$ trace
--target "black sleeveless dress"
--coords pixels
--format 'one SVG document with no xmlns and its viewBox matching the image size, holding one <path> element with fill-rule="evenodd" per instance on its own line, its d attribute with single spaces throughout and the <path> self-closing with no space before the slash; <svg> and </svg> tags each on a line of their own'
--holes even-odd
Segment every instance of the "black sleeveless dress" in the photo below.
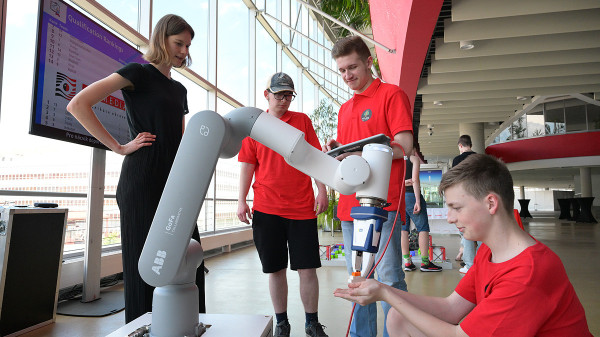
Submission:
<svg viewBox="0 0 600 337">
<path fill-rule="evenodd" d="M 126 156 L 123 162 L 116 195 L 120 212 L 122 256 L 124 278 L 125 308 L 126 324 L 143 314 L 152 311 L 152 297 L 154 288 L 143 281 L 138 271 L 138 261 L 182 137 L 182 127 L 184 114 L 188 113 L 187 100 L 187 91 L 182 84 L 165 76 L 156 68 L 149 64 L 130 63 L 116 72 L 133 83 L 134 89 L 122 89 L 127 111 L 127 118 L 130 134 L 130 139 L 134 139 L 139 132 L 149 132 L 157 137 L 151 146 L 143 147 L 131 154 Z M 205 312 L 204 289 L 204 264 L 198 268 L 196 280 L 199 291 L 200 313 Z M 200 242 L 197 226 L 192 237 Z"/>
</svg>

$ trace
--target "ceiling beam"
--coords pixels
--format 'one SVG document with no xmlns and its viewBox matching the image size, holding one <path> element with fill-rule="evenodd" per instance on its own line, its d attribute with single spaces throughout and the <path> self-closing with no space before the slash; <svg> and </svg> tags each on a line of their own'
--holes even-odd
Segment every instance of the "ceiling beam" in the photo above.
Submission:
<svg viewBox="0 0 600 337">
<path fill-rule="evenodd" d="M 439 126 L 434 123 L 431 123 L 434 127 L 435 132 L 438 133 L 438 132 L 445 133 L 454 132 L 454 133 L 458 132 L 456 128 L 456 127 L 448 125 L 443 125 Z M 427 124 L 423 124 L 419 126 L 419 132 L 421 135 L 424 131 L 426 135 L 427 129 Z"/>
<path fill-rule="evenodd" d="M 434 101 L 423 102 L 423 109 L 428 109 L 432 110 L 437 109 L 453 108 L 468 107 L 488 106 L 501 105 L 506 105 L 515 104 L 521 106 L 523 105 L 523 102 L 516 99 L 516 97 L 502 97 L 504 98 L 486 99 L 480 99 L 458 100 L 446 101 L 440 102 L 444 105 L 439 106 L 432 103 Z"/>
<path fill-rule="evenodd" d="M 443 114 L 437 114 L 433 115 L 427 114 L 423 114 L 421 117 L 421 122 L 426 123 L 424 122 L 430 123 L 436 119 L 443 120 L 454 120 L 458 123 L 460 123 L 462 119 L 475 118 L 491 118 L 497 121 L 503 121 L 515 115 L 515 111 L 513 110 L 510 111 L 495 112 L 483 113 L 465 113 Z"/>
<path fill-rule="evenodd" d="M 600 74 L 600 62 L 584 63 L 560 65 L 526 67 L 507 69 L 497 69 L 489 70 L 469 71 L 454 73 L 440 73 L 430 74 L 427 78 L 427 84 L 438 84 L 459 83 L 478 82 L 492 79 L 497 80 L 522 79 L 527 79 L 545 77 L 553 77 L 573 75 Z"/>
<path fill-rule="evenodd" d="M 543 13 L 562 12 L 566 10 L 580 10 L 596 8 L 600 8 L 600 2 L 587 0 L 526 0 L 528 1 L 518 0 L 486 1 L 476 0 L 464 0 L 456 1 L 452 1 L 452 21 L 458 21 L 473 20 L 498 17 L 505 17 Z"/>
<path fill-rule="evenodd" d="M 505 55 L 540 52 L 581 49 L 596 48 L 600 47 L 600 33 L 596 30 L 591 31 L 570 33 L 553 34 L 484 40 L 475 41 L 475 48 L 468 50 L 460 50 L 458 42 L 451 42 L 445 43 L 441 37 L 435 40 L 436 49 L 435 56 L 435 60 L 458 58 L 466 58 L 486 56 Z"/>
<path fill-rule="evenodd" d="M 497 90 L 501 90 L 523 88 L 535 88 L 552 87 L 569 86 L 584 85 L 600 83 L 600 74 L 592 74 L 590 75 L 579 75 L 555 77 L 532 78 L 526 79 L 504 80 L 493 80 L 478 82 L 457 83 L 445 84 L 430 84 L 422 88 L 418 88 L 417 94 L 449 93 L 468 92 L 476 91 Z"/>
<path fill-rule="evenodd" d="M 599 8 L 581 10 L 516 16 L 512 17 L 506 17 L 492 18 L 477 20 L 453 22 L 447 18 L 444 23 L 444 40 L 446 43 L 451 42 L 458 42 L 462 40 L 481 40 L 527 36 L 589 31 L 600 30 L 600 10 Z"/>
<path fill-rule="evenodd" d="M 600 92 L 600 83 L 597 84 L 553 87 L 539 88 L 526 88 L 520 89 L 500 90 L 478 91 L 454 93 L 427 94 L 422 96 L 422 101 L 425 102 L 461 100 L 465 100 L 478 98 L 480 99 L 525 96 L 530 96 L 543 95 L 547 96 L 554 95 L 560 95 L 572 93 L 577 93 Z"/>
<path fill-rule="evenodd" d="M 442 118 L 437 116 L 434 118 L 422 118 L 420 122 L 425 124 L 430 123 L 435 123 L 436 125 L 445 124 L 473 123 L 486 122 L 498 122 L 506 120 L 508 118 L 488 117 L 476 117 L 466 118 L 458 116 L 457 118 Z"/>
<path fill-rule="evenodd" d="M 421 116 L 432 116 L 454 114 L 472 114 L 495 113 L 509 111 L 513 111 L 524 108 L 522 104 L 513 104 L 511 105 L 483 106 L 470 107 L 454 108 L 449 108 L 433 109 L 423 108 L 421 111 Z"/>
<path fill-rule="evenodd" d="M 468 71 L 515 68 L 524 67 L 546 66 L 557 65 L 587 63 L 599 62 L 600 48 L 590 48 L 588 49 L 561 51 L 545 52 L 521 54 L 483 57 L 478 58 L 437 60 L 432 62 L 430 70 L 432 74 L 438 73 Z"/>
</svg>

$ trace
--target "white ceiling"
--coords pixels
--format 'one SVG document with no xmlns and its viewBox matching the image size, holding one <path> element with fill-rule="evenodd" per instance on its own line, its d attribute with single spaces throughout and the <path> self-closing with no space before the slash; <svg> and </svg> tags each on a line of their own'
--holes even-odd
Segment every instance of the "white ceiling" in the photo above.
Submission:
<svg viewBox="0 0 600 337">
<path fill-rule="evenodd" d="M 512 178 L 515 186 L 521 186 L 541 188 L 575 189 L 575 187 L 580 185 L 580 172 L 579 168 L 573 167 L 564 167 L 562 168 L 553 168 L 511 171 Z M 591 173 L 595 176 L 600 175 L 600 167 L 591 167 Z"/>
<path fill-rule="evenodd" d="M 452 0 L 449 18 L 444 18 L 442 8 L 443 33 L 435 34 L 430 63 L 424 71 L 417 93 L 421 100 L 419 139 L 421 150 L 426 159 L 433 161 L 450 158 L 458 154 L 456 143 L 459 136 L 459 123 L 485 122 L 485 138 L 490 136 L 501 124 L 523 108 L 535 96 L 560 95 L 574 93 L 600 93 L 600 1 L 594 0 Z M 472 50 L 461 50 L 458 43 L 464 40 L 471 40 L 476 45 Z M 427 124 L 433 124 L 433 135 L 428 136 Z M 517 100 L 517 96 L 525 96 L 527 100 Z M 434 105 L 433 101 L 440 101 L 443 105 Z"/>
</svg>

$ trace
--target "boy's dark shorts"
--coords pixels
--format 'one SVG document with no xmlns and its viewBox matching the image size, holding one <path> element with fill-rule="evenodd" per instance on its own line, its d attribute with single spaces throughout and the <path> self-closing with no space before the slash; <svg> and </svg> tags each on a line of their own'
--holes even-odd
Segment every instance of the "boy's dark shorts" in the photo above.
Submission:
<svg viewBox="0 0 600 337">
<path fill-rule="evenodd" d="M 273 273 L 287 268 L 288 264 L 288 251 L 289 249 L 290 265 L 292 270 L 317 268 L 321 267 L 319 248 L 317 223 L 317 219 L 295 220 L 285 218 L 275 215 L 254 211 L 253 216 L 252 225 L 255 244 L 260 258 L 264 273 Z"/>
</svg>

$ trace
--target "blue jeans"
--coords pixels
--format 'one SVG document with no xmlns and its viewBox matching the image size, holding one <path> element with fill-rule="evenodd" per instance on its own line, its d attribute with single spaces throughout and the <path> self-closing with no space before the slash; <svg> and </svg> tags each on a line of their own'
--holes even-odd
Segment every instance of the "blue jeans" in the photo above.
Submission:
<svg viewBox="0 0 600 337">
<path fill-rule="evenodd" d="M 465 237 L 461 235 L 461 243 L 463 246 L 463 254 L 462 258 L 464 263 L 467 268 L 470 268 L 473 264 L 476 253 L 478 249 L 481 244 L 481 241 L 477 241 L 477 247 L 475 247 L 475 241 L 468 240 L 464 238 Z"/>
<path fill-rule="evenodd" d="M 404 291 L 407 291 L 407 287 L 404 277 L 404 272 L 402 268 L 401 235 L 401 227 L 402 222 L 399 218 L 395 228 L 387 250 L 376 270 L 378 281 Z M 376 302 L 365 306 L 356 305 L 350 330 L 351 337 L 373 337 L 377 336 L 377 311 Z M 351 248 L 353 237 L 353 222 L 349 221 L 342 221 L 342 228 L 346 263 L 349 275 L 352 273 L 352 253 Z M 376 256 L 375 262 L 378 260 L 390 235 L 391 229 L 397 212 L 388 212 L 388 220 L 384 222 L 380 238 L 379 250 Z M 384 314 L 384 328 L 383 337 L 389 337 L 386 327 L 387 314 L 391 307 L 387 302 L 381 302 L 382 307 Z"/>
<path fill-rule="evenodd" d="M 408 192 L 405 193 L 406 213 L 406 223 L 402 225 L 402 230 L 405 231 L 410 232 L 410 221 L 412 220 L 415 225 L 417 232 L 430 232 L 429 222 L 428 224 L 427 206 L 426 202 L 422 194 L 420 194 L 420 203 L 421 209 L 418 215 L 413 213 L 416 202 L 416 198 L 415 193 Z"/>
</svg>

